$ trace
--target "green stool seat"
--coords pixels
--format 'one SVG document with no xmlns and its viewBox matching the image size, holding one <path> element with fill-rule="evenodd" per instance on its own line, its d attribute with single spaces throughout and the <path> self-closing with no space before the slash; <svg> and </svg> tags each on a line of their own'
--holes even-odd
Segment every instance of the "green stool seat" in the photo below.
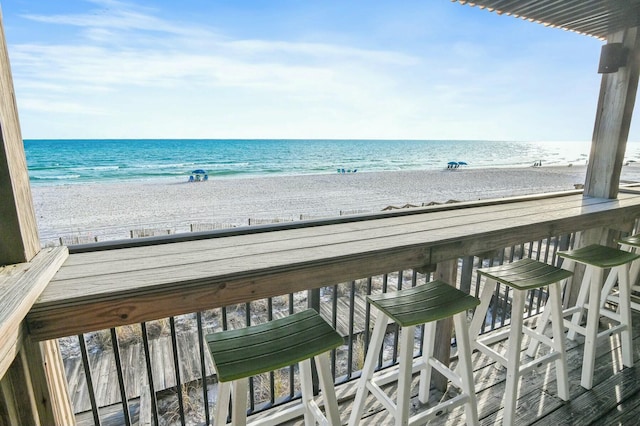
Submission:
<svg viewBox="0 0 640 426">
<path fill-rule="evenodd" d="M 640 234 L 635 234 L 637 235 L 633 235 L 616 240 L 616 242 L 621 243 L 619 244 L 624 244 L 635 247 L 640 247 Z"/>
<path fill-rule="evenodd" d="M 626 251 L 601 245 L 590 245 L 585 247 L 573 250 L 565 251 L 559 251 L 558 255 L 565 258 L 600 268 L 610 268 L 628 263 L 639 258 L 640 255 Z"/>
<path fill-rule="evenodd" d="M 218 380 L 224 382 L 252 376 L 285 367 L 338 347 L 344 343 L 343 338 L 313 310 L 307 310 L 299 313 L 258 325 L 240 329 L 225 331 L 206 336 L 206 340 L 216 368 Z"/>
<path fill-rule="evenodd" d="M 340 419 L 329 358 L 329 351 L 343 344 L 343 338 L 313 310 L 309 309 L 289 316 L 258 325 L 206 335 L 206 340 L 218 378 L 218 395 L 215 410 L 215 425 L 226 425 L 229 409 L 229 402 L 232 398 L 231 424 L 235 426 L 246 425 L 248 382 L 249 377 L 275 370 L 298 363 L 300 372 L 301 403 L 277 412 L 267 418 L 257 420 L 262 425 L 275 425 L 303 415 L 307 424 L 340 424 Z M 325 407 L 326 417 L 320 410 L 314 399 L 311 366 L 312 357 L 315 361 Z"/>
<path fill-rule="evenodd" d="M 572 276 L 572 272 L 528 258 L 501 265 L 478 269 L 478 274 L 487 278 L 480 295 L 481 305 L 476 309 L 470 328 L 472 346 L 506 368 L 507 372 L 504 401 L 503 424 L 510 425 L 515 423 L 520 378 L 544 364 L 555 363 L 558 395 L 563 400 L 569 400 L 569 388 L 567 370 L 566 348 L 564 342 L 561 289 L 561 282 Z M 492 300 L 499 283 L 512 288 L 511 324 L 501 332 L 482 335 L 480 333 Z M 525 326 L 523 313 L 528 291 L 547 286 L 549 297 L 544 310 L 543 318 L 536 329 Z M 509 337 L 506 354 L 497 351 L 491 344 L 501 340 L 505 335 Z M 521 356 L 524 333 L 532 339 L 526 354 L 534 360 L 523 360 Z M 552 351 L 536 357 L 539 343 L 549 346 Z M 551 340 L 543 332 L 548 321 L 551 321 L 553 336 Z"/>
<path fill-rule="evenodd" d="M 543 287 L 560 281 L 572 276 L 573 274 L 569 271 L 530 259 L 526 258 L 521 260 L 507 264 L 491 267 L 479 269 L 478 273 L 490 277 L 499 282 L 519 290 L 528 290 Z"/>
<path fill-rule="evenodd" d="M 369 392 L 379 400 L 393 417 L 396 425 L 406 425 L 423 424 L 440 413 L 458 406 L 464 405 L 467 424 L 478 424 L 477 402 L 474 388 L 473 371 L 467 321 L 467 310 L 479 305 L 479 300 L 441 281 L 433 281 L 422 285 L 397 291 L 367 296 L 367 301 L 378 310 L 375 323 L 355 397 L 348 426 L 356 426 L 360 424 Z M 409 411 L 413 373 L 420 371 L 418 398 L 425 405 L 429 400 L 432 369 L 436 369 L 461 390 L 459 395 L 438 403 L 431 407 L 411 416 Z M 454 371 L 434 357 L 436 321 L 453 317 L 458 347 L 458 369 Z M 374 375 L 384 340 L 388 324 L 393 319 L 401 328 L 399 341 L 398 370 L 389 369 Z M 424 324 L 424 338 L 422 342 L 422 356 L 414 358 L 416 328 L 418 324 Z M 397 395 L 394 401 L 383 386 L 397 381 Z"/>
<path fill-rule="evenodd" d="M 441 281 L 433 281 L 428 284 L 398 291 L 368 296 L 367 300 L 402 327 L 422 324 L 450 317 L 457 313 L 473 308 L 479 304 L 478 299 L 455 288 Z"/>
</svg>

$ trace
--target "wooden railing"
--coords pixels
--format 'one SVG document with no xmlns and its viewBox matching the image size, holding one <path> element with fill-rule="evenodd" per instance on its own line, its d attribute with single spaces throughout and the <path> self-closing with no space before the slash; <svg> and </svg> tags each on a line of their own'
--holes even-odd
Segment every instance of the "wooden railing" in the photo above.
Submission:
<svg viewBox="0 0 640 426">
<path fill-rule="evenodd" d="M 144 379 L 152 391 L 139 397 L 140 412 L 158 416 L 163 408 L 158 406 L 153 357 L 163 356 L 174 364 L 169 392 L 175 392 L 178 420 L 186 414 L 194 382 L 205 406 L 210 399 L 205 384 L 212 384 L 212 373 L 200 340 L 203 333 L 270 319 L 279 314 L 273 307 L 279 297 L 287 299 L 284 314 L 296 309 L 296 297 L 305 306 L 319 306 L 326 319 L 345 334 L 345 346 L 334 354 L 334 369 L 337 383 L 357 376 L 358 347 L 365 347 L 371 316 L 367 306 L 356 301 L 370 291 L 383 291 L 444 276 L 467 291 L 475 292 L 480 284 L 473 271 L 482 262 L 509 261 L 512 256 L 542 256 L 542 260 L 554 262 L 555 249 L 571 243 L 573 233 L 586 229 L 603 228 L 625 233 L 631 232 L 635 219 L 640 217 L 640 195 L 623 192 L 617 200 L 585 198 L 577 192 L 431 207 L 377 214 L 247 228 L 72 247 L 69 256 L 36 302 L 25 302 L 29 310 L 26 321 L 28 339 L 14 339 L 14 345 L 29 342 L 55 342 L 57 338 L 76 339 L 85 377 L 92 378 L 90 359 L 100 337 L 103 348 L 110 347 L 115 360 L 118 407 L 123 416 L 132 394 L 129 375 Z M 189 374 L 179 368 L 183 354 L 177 329 L 191 320 L 198 361 Z M 284 380 L 273 375 L 266 378 L 268 400 L 255 400 L 257 410 L 293 397 L 293 378 L 286 382 L 290 388 L 284 394 L 273 389 Z M 119 349 L 128 329 L 140 336 L 141 364 L 134 375 L 122 360 L 131 355 L 128 348 Z M 69 400 L 66 379 L 44 374 L 50 398 Z M 87 389 L 98 386 L 84 381 L 95 422 L 102 416 L 96 397 Z M 155 328 L 167 327 L 168 342 L 161 349 L 153 335 Z M 244 320 L 233 326 L 229 313 L 236 305 L 244 306 Z M 4 333 L 1 348 L 9 361 L 16 352 Z M 531 313 L 535 313 L 545 301 L 542 293 L 532 298 Z M 394 362 L 392 345 L 389 360 L 381 360 L 381 366 Z M 47 343 L 49 352 L 57 352 L 56 345 Z M 256 309 L 265 311 L 261 318 L 255 316 Z M 506 321 L 496 316 L 496 326 Z M 374 290 L 377 280 L 382 288 Z"/>
</svg>

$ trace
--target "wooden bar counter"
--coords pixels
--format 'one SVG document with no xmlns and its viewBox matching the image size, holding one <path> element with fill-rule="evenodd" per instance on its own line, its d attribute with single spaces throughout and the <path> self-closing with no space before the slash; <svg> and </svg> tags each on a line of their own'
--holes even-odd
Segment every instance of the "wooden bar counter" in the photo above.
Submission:
<svg viewBox="0 0 640 426">
<path fill-rule="evenodd" d="M 615 229 L 640 217 L 640 194 L 630 189 L 621 193 L 617 199 L 587 198 L 578 191 L 427 207 L 376 214 L 262 227 L 250 227 L 204 235 L 197 233 L 180 236 L 124 241 L 113 244 L 99 243 L 85 247 L 71 248 L 69 256 L 27 315 L 28 330 L 35 339 L 44 340 L 224 306 L 318 287 L 403 269 L 418 268 L 448 260 L 560 234 L 601 227 Z"/>
</svg>

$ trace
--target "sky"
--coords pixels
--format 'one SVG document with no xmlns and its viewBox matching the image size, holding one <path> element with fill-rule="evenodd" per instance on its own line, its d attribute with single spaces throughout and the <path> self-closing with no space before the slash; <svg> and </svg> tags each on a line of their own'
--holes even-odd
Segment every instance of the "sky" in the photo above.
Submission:
<svg viewBox="0 0 640 426">
<path fill-rule="evenodd" d="M 525 141 L 591 141 L 601 77 L 597 70 L 602 40 L 443 0 L 366 0 L 171 0 L 0 0 L 23 137 L 27 139 L 180 138 L 416 139 L 520 140 Z M 639 140 L 637 131 L 632 126 L 629 141 Z"/>
</svg>

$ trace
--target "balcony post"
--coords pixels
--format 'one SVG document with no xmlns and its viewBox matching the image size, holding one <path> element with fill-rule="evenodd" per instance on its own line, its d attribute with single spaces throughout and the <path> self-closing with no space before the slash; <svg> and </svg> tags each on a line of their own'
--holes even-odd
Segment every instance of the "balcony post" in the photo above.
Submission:
<svg viewBox="0 0 640 426">
<path fill-rule="evenodd" d="M 28 262 L 39 252 L 40 246 L 23 144 L 17 109 L 9 60 L 2 21 L 0 15 L 0 201 L 0 265 L 4 265 Z"/>
<path fill-rule="evenodd" d="M 620 178 L 637 91 L 640 66 L 640 33 L 636 26 L 609 35 L 607 43 L 622 42 L 629 52 L 626 66 L 621 67 L 617 72 L 602 74 L 601 84 L 596 114 L 589 161 L 586 174 L 584 195 L 589 197 L 608 198 L 612 199 L 618 196 Z M 609 236 L 610 232 L 604 229 L 591 229 L 581 232 L 575 246 L 577 248 L 596 243 L 608 245 L 613 245 L 613 240 Z M 585 269 L 581 266 L 576 268 L 568 302 L 570 306 L 574 305 L 582 276 Z"/>
<path fill-rule="evenodd" d="M 75 425 L 75 418 L 68 390 L 64 367 L 59 345 L 57 340 L 51 340 L 39 342 L 26 338 L 23 351 L 26 355 L 31 383 L 37 404 L 36 409 L 43 425 Z"/>
<path fill-rule="evenodd" d="M 637 92 L 640 63 L 640 48 L 638 27 L 634 27 L 611 34 L 608 38 L 607 43 L 622 42 L 629 52 L 626 66 L 621 67 L 617 72 L 603 74 L 602 78 L 596 115 L 589 161 L 586 174 L 584 195 L 603 198 L 617 198 L 622 166 Z"/>
</svg>

